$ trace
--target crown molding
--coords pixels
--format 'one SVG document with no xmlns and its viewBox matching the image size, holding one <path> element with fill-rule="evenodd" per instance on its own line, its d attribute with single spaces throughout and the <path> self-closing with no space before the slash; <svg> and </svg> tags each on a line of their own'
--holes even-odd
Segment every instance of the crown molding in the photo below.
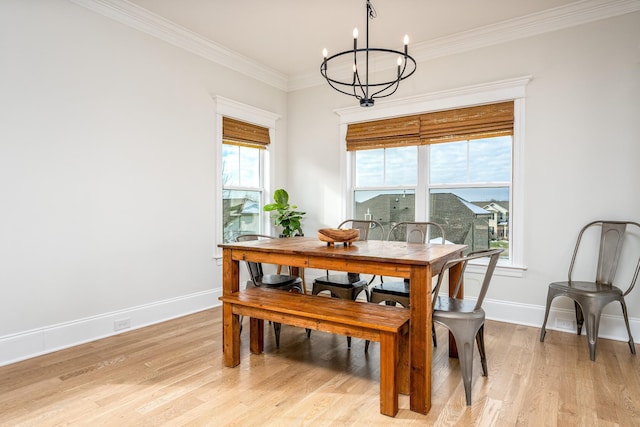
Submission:
<svg viewBox="0 0 640 427">
<path fill-rule="evenodd" d="M 640 0 L 582 0 L 563 6 L 444 37 L 412 45 L 412 54 L 417 62 L 423 62 L 437 58 L 469 51 L 584 24 L 629 13 L 640 11 Z M 318 71 L 291 76 L 286 75 L 203 37 L 177 24 L 136 5 L 126 0 L 69 0 L 79 5 L 216 63 L 284 91 L 292 91 L 325 84 Z M 350 72 L 350 67 L 345 67 L 346 73 Z"/>
<path fill-rule="evenodd" d="M 196 33 L 130 2 L 125 0 L 69 0 L 74 3 L 133 28 L 148 34 L 213 62 L 219 64 L 281 90 L 288 90 L 288 77 L 284 74 L 203 37 Z"/>
</svg>

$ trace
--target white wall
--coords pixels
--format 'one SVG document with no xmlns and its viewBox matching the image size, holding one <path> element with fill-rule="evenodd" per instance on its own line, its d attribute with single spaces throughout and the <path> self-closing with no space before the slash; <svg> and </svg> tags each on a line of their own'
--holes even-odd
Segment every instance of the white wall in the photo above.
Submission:
<svg viewBox="0 0 640 427">
<path fill-rule="evenodd" d="M 221 287 L 221 269 L 214 259 L 215 179 L 213 95 L 219 95 L 285 116 L 286 94 L 64 0 L 2 0 L 0 8 L 0 220 L 0 364 L 114 333 L 114 320 L 130 319 L 132 328 L 216 304 Z M 275 147 L 286 142 L 286 119 L 277 122 Z M 286 163 L 286 149 L 279 149 L 277 163 Z M 287 176 L 283 168 L 275 178 L 282 184 Z"/>
<path fill-rule="evenodd" d="M 352 105 L 354 101 L 323 86 L 288 94 L 217 65 L 64 0 L 3 0 L 0 4 L 0 265 L 0 364 L 114 333 L 113 322 L 128 318 L 133 328 L 216 304 L 222 272 L 214 259 L 215 168 L 212 96 L 219 95 L 281 115 L 276 128 L 275 154 L 277 167 L 274 187 L 285 185 L 294 202 L 309 213 L 303 227 L 309 236 L 319 227 L 335 225 L 343 216 L 338 117 L 332 110 Z M 640 13 L 633 14 L 419 64 L 416 75 L 404 83 L 394 99 L 527 75 L 534 76 L 527 88 L 525 159 L 525 261 L 528 268 L 522 278 L 496 277 L 489 295 L 489 316 L 540 325 L 548 282 L 564 277 L 578 226 L 596 217 L 640 219 L 639 182 L 640 132 Z M 636 337 L 640 337 L 640 298 L 629 299 Z M 605 335 L 619 336 L 618 319 L 613 316 L 610 329 L 603 328 Z M 619 308 L 612 306 L 606 311 L 618 316 Z M 469 277 L 469 292 L 473 294 L 473 277 Z"/>
<path fill-rule="evenodd" d="M 627 15 L 419 64 L 416 75 L 402 84 L 394 99 L 448 90 L 528 75 L 533 77 L 526 89 L 525 124 L 524 255 L 527 268 L 522 278 L 495 276 L 489 293 L 488 317 L 541 326 L 548 284 L 555 280 L 565 280 L 573 246 L 580 227 L 590 221 L 601 218 L 640 221 L 640 143 L 640 13 Z M 290 167 L 288 184 L 299 205 L 310 213 L 305 223 L 305 232 L 312 235 L 318 228 L 336 225 L 343 218 L 340 158 L 337 109 L 357 105 L 357 101 L 325 86 L 291 93 L 288 100 L 289 140 L 297 142 L 289 147 L 291 157 L 297 159 Z M 605 312 L 616 316 L 604 318 L 601 336 L 626 337 L 619 304 L 611 304 Z M 635 335 L 640 339 L 640 290 L 628 299 Z M 557 310 L 553 314 L 572 319 L 571 304 L 559 300 L 554 305 L 567 311 Z M 468 293 L 474 292 L 473 277 L 469 277 Z"/>
</svg>

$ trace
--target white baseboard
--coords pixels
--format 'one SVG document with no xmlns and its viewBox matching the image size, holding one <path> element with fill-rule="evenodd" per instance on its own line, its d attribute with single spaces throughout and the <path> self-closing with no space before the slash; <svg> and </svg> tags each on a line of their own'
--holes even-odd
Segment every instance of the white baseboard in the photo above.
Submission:
<svg viewBox="0 0 640 427">
<path fill-rule="evenodd" d="M 221 294 L 221 288 L 131 308 L 6 336 L 0 337 L 0 367 L 23 360 L 150 325 L 186 315 L 220 305 L 218 298 Z M 492 320 L 535 327 L 540 327 L 544 317 L 545 306 L 486 299 L 484 306 L 488 319 Z M 575 334 L 575 311 L 567 309 L 551 307 L 546 329 Z M 627 342 L 628 337 L 622 316 L 604 314 L 601 318 L 599 337 Z M 640 337 L 640 319 L 630 317 L 630 325 L 633 336 Z M 114 332 L 115 322 L 130 321 L 130 327 Z"/>
<path fill-rule="evenodd" d="M 512 302 L 486 299 L 483 305 L 486 313 L 487 319 L 541 328 L 544 318 L 545 310 L 544 306 L 514 303 Z M 627 342 L 628 336 L 624 320 L 620 310 L 620 315 L 602 314 L 599 328 L 598 337 Z M 552 304 L 549 315 L 546 329 L 576 334 L 575 313 L 574 309 L 556 308 Z M 632 336 L 640 337 L 640 318 L 629 318 Z M 585 334 L 584 326 L 581 334 Z"/>
<path fill-rule="evenodd" d="M 81 319 L 0 337 L 0 367 L 23 360 L 125 332 L 165 321 L 207 309 L 220 304 L 218 298 L 221 294 L 221 289 L 197 293 L 152 303 Z M 116 322 L 125 328 L 118 330 L 114 330 Z"/>
</svg>

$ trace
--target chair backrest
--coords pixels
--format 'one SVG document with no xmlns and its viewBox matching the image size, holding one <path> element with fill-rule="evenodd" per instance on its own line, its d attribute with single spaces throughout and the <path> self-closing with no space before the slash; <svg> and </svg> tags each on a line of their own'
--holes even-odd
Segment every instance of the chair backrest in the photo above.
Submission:
<svg viewBox="0 0 640 427">
<path fill-rule="evenodd" d="M 475 307 L 475 311 L 481 307 L 489 286 L 493 274 L 500 255 L 504 250 L 501 248 L 475 251 L 463 257 L 453 259 L 444 264 L 440 272 L 436 286 L 433 290 L 432 307 L 435 306 L 437 296 L 439 292 L 446 271 L 453 266 L 459 263 L 462 263 L 459 277 L 454 290 L 450 297 L 454 298 L 458 293 L 463 280 L 463 276 L 469 261 L 481 258 L 489 258 L 489 259 Z"/>
<path fill-rule="evenodd" d="M 246 261 L 245 263 L 247 266 L 251 279 L 256 286 L 260 286 L 260 278 L 264 276 L 262 264 L 257 262 Z M 252 241 L 264 239 L 273 239 L 273 236 L 258 234 L 244 234 L 236 236 L 235 241 L 238 242 Z"/>
<path fill-rule="evenodd" d="M 597 220 L 586 225 L 580 230 L 570 265 L 568 276 L 570 282 L 572 279 L 572 274 L 578 251 L 584 232 L 590 228 L 600 226 L 601 228 L 598 259 L 595 283 L 606 285 L 612 285 L 616 272 L 620 258 L 625 234 L 629 226 L 635 226 L 640 232 L 640 224 L 635 222 L 627 221 L 607 221 Z M 633 278 L 625 294 L 629 293 L 635 284 L 640 268 L 640 258 Z"/>
<path fill-rule="evenodd" d="M 370 220 L 348 219 L 339 224 L 338 228 L 350 228 L 359 230 L 359 241 L 363 241 L 368 240 L 369 236 L 369 232 L 372 230 L 379 230 L 380 236 L 382 240 L 385 236 L 384 235 L 384 229 L 380 222 L 374 220 Z"/>
<path fill-rule="evenodd" d="M 440 239 L 440 244 L 445 244 L 445 233 L 443 228 L 439 224 L 426 221 L 424 222 L 400 222 L 396 224 L 391 228 L 387 237 L 387 240 L 392 241 L 405 241 L 409 243 L 421 243 L 430 242 L 435 239 Z"/>
</svg>

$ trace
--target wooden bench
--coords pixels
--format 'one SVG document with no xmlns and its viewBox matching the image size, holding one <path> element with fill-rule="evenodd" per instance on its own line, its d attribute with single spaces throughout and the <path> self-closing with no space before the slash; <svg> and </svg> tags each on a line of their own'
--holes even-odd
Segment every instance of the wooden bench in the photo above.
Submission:
<svg viewBox="0 0 640 427">
<path fill-rule="evenodd" d="M 240 325 L 239 316 L 250 316 L 250 352 L 256 354 L 262 353 L 264 344 L 264 320 L 380 342 L 380 413 L 394 417 L 398 411 L 398 393 L 409 394 L 409 312 L 406 308 L 388 306 L 317 296 L 306 295 L 259 288 L 251 288 L 219 297 L 223 304 L 223 344 L 225 365 L 229 367 L 237 366 L 240 362 Z"/>
</svg>

